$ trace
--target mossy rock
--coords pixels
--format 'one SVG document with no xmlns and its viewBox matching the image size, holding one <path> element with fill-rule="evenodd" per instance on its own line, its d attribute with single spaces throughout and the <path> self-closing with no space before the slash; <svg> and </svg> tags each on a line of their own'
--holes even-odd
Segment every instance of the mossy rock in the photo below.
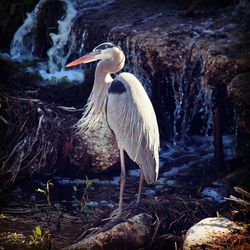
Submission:
<svg viewBox="0 0 250 250">
<path fill-rule="evenodd" d="M 250 153 L 250 84 L 249 86 L 250 80 L 250 72 L 246 72 L 238 75 L 232 79 L 232 80 L 228 86 L 227 90 L 230 97 L 235 106 L 236 110 L 238 111 L 239 117 L 239 122 L 238 143 L 238 149 L 240 153 L 248 157 L 249 157 Z"/>
</svg>

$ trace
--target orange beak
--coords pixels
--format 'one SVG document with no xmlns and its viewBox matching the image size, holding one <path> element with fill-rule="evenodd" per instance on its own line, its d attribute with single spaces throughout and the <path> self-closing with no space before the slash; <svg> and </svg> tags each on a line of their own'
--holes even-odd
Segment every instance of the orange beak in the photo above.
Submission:
<svg viewBox="0 0 250 250">
<path fill-rule="evenodd" d="M 88 54 L 79 58 L 72 62 L 66 65 L 65 67 L 71 67 L 81 64 L 92 62 L 97 60 L 94 55 L 93 56 L 90 52 L 90 54 Z"/>
</svg>

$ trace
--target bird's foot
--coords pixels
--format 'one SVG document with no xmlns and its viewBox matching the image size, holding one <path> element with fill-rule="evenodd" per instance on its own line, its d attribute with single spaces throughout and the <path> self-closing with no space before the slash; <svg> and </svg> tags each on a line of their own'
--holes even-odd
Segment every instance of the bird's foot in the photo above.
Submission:
<svg viewBox="0 0 250 250">
<path fill-rule="evenodd" d="M 127 209 L 136 210 L 140 208 L 140 202 L 132 202 L 129 204 L 128 205 L 126 208 Z"/>
<path fill-rule="evenodd" d="M 122 214 L 121 211 L 122 213 L 121 209 L 118 208 L 116 209 L 115 210 L 111 212 L 110 216 L 107 218 L 101 220 L 104 221 L 110 221 L 110 220 L 114 221 L 118 220 L 117 221 L 121 219 L 122 215 L 121 217 Z"/>
</svg>

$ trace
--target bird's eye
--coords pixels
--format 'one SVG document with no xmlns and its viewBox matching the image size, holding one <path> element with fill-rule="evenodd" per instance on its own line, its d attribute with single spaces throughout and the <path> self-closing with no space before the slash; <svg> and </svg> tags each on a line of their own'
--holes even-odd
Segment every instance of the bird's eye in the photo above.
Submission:
<svg viewBox="0 0 250 250">
<path fill-rule="evenodd" d="M 93 52 L 94 54 L 98 54 L 102 52 L 101 51 L 100 49 L 94 49 Z"/>
</svg>

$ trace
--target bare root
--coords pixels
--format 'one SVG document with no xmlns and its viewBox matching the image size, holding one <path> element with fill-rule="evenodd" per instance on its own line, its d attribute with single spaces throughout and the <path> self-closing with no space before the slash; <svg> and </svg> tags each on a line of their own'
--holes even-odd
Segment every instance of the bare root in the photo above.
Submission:
<svg viewBox="0 0 250 250">
<path fill-rule="evenodd" d="M 1 138 L 0 153 L 0 161 L 1 165 L 0 172 L 0 178 L 4 181 L 0 188 L 1 189 L 8 187 L 12 183 L 14 182 L 17 175 L 20 171 L 25 171 L 30 174 L 37 173 L 43 170 L 51 171 L 54 167 L 58 158 L 61 153 L 70 153 L 68 147 L 72 141 L 72 136 L 73 126 L 76 121 L 75 113 L 80 111 L 73 108 L 65 107 L 44 103 L 38 99 L 22 98 L 9 96 L 5 94 L 0 94 L 0 134 Z"/>
</svg>

